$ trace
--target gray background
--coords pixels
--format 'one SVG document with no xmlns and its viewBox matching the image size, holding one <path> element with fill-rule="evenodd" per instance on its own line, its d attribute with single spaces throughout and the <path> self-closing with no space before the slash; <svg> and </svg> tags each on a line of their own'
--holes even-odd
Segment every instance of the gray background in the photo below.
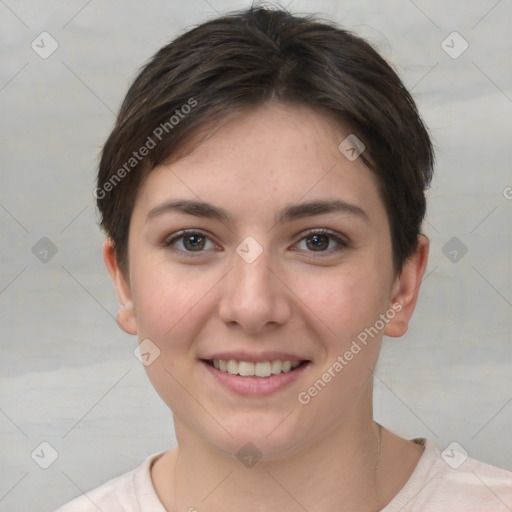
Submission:
<svg viewBox="0 0 512 512">
<path fill-rule="evenodd" d="M 1 129 L 0 234 L 2 245 L 0 268 L 0 316 L 3 336 L 1 348 L 0 434 L 1 438 L 0 511 L 50 511 L 75 496 L 137 466 L 145 457 L 175 444 L 171 415 L 147 381 L 143 366 L 132 353 L 137 341 L 117 328 L 117 300 L 101 256 L 102 235 L 97 227 L 93 193 L 98 152 L 114 122 L 114 114 L 138 68 L 160 47 L 187 28 L 219 13 L 249 5 L 246 1 L 202 0 L 178 1 L 0 1 L 0 117 Z M 293 12 L 319 12 L 370 39 L 393 64 L 413 93 L 437 144 L 437 174 L 429 194 L 429 208 L 425 231 L 432 241 L 431 255 L 415 317 L 408 334 L 399 340 L 386 340 L 376 375 L 375 400 L 376 419 L 404 437 L 429 437 L 441 450 L 456 440 L 472 457 L 512 470 L 511 324 L 512 316 L 512 199 L 511 147 L 512 101 L 512 44 L 510 26 L 512 3 L 508 0 L 440 1 L 368 1 L 294 1 L 289 4 Z M 455 30 L 470 44 L 467 50 L 456 58 L 447 54 L 441 43 Z M 48 51 L 51 42 L 39 34 L 47 30 L 60 46 L 45 60 L 31 48 L 32 40 Z M 462 48 L 461 42 L 452 36 L 447 41 L 453 54 Z M 41 238 L 49 238 L 58 252 L 44 254 L 50 245 Z M 53 449 L 59 456 L 47 470 L 40 467 L 51 462 Z"/>
</svg>

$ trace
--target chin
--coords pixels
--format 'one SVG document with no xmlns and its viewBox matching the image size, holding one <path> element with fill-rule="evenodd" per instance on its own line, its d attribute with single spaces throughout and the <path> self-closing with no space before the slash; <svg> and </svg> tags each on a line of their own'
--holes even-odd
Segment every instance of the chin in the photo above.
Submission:
<svg viewBox="0 0 512 512">
<path fill-rule="evenodd" d="M 296 421 L 291 421 L 289 410 L 285 413 L 281 412 L 264 415 L 260 413 L 246 414 L 239 418 L 231 417 L 229 422 L 224 426 L 231 436 L 222 431 L 222 435 L 212 437 L 212 432 L 203 432 L 202 436 L 205 441 L 225 453 L 237 457 L 242 463 L 244 457 L 261 461 L 273 461 L 287 458 L 303 448 L 312 442 L 311 429 Z"/>
</svg>

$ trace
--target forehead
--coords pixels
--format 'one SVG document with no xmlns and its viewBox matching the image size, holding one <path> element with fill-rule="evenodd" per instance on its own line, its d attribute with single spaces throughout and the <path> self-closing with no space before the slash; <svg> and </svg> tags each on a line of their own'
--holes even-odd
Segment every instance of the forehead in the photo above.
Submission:
<svg viewBox="0 0 512 512">
<path fill-rule="evenodd" d="M 303 106 L 272 103 L 252 108 L 228 117 L 221 123 L 214 126 L 205 126 L 169 159 L 151 171 L 141 188 L 135 209 L 147 212 L 160 203 L 176 198 L 187 198 L 230 207 L 236 213 L 255 216 L 263 210 L 273 214 L 287 204 L 320 198 L 339 199 L 355 204 L 365 205 L 377 215 L 384 213 L 374 173 L 364 165 L 362 158 L 350 159 L 340 149 L 340 144 L 351 135 L 350 130 L 326 114 Z"/>
</svg>

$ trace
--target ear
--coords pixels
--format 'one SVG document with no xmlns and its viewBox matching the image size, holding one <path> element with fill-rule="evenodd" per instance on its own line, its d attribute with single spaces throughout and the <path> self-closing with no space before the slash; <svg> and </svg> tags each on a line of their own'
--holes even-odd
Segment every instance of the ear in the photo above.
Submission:
<svg viewBox="0 0 512 512">
<path fill-rule="evenodd" d="M 120 268 L 117 259 L 112 238 L 107 238 L 103 245 L 103 257 L 108 270 L 114 283 L 116 289 L 120 307 L 117 317 L 117 322 L 121 329 L 128 333 L 133 335 L 137 334 L 137 329 L 134 308 L 130 286 L 128 280 Z"/>
<path fill-rule="evenodd" d="M 390 306 L 396 313 L 392 320 L 389 321 L 384 331 L 385 335 L 391 337 L 398 337 L 402 336 L 407 332 L 409 321 L 413 314 L 417 301 L 421 283 L 427 265 L 429 248 L 429 239 L 424 235 L 420 234 L 418 237 L 418 247 L 414 254 L 406 261 L 400 274 L 394 282 L 391 302 Z"/>
</svg>

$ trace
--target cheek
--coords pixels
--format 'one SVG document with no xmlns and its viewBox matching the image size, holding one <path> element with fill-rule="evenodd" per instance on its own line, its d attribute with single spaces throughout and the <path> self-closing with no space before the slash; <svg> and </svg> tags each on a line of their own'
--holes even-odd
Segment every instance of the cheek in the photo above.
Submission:
<svg viewBox="0 0 512 512">
<path fill-rule="evenodd" d="M 166 404 L 174 411 L 182 411 L 190 404 L 183 390 L 192 371 L 195 361 L 189 354 L 195 339 L 199 336 L 208 302 L 206 293 L 213 285 L 205 275 L 203 279 L 198 279 L 188 271 L 180 271 L 151 262 L 147 265 L 139 265 L 133 288 L 135 312 L 140 340 L 150 339 L 156 346 L 157 357 L 144 368 L 154 388 Z"/>
<path fill-rule="evenodd" d="M 133 287 L 135 312 L 139 329 L 139 336 L 152 337 L 158 340 L 165 340 L 179 339 L 178 332 L 185 331 L 190 337 L 191 321 L 196 314 L 201 311 L 201 299 L 210 285 L 206 276 L 202 279 L 198 279 L 188 272 L 178 272 L 176 268 L 166 268 L 162 265 L 149 264 L 139 268 L 140 270 Z"/>
<path fill-rule="evenodd" d="M 378 277 L 383 274 L 382 270 L 371 264 L 362 264 L 358 266 L 341 267 L 337 270 L 306 277 L 297 275 L 294 281 L 300 288 L 297 292 L 300 297 L 304 297 L 304 305 L 315 313 L 319 324 L 323 324 L 328 335 L 326 339 L 329 351 L 342 349 L 354 339 L 366 328 L 373 325 L 386 306 L 387 286 Z"/>
<path fill-rule="evenodd" d="M 316 323 L 319 327 L 317 333 L 324 332 L 329 333 L 321 338 L 324 354 L 309 381 L 308 386 L 301 390 L 299 400 L 306 408 L 310 417 L 321 417 L 329 424 L 335 423 L 348 414 L 350 409 L 356 406 L 361 396 L 366 396 L 371 391 L 372 373 L 376 365 L 380 348 L 381 332 L 374 336 L 367 334 L 386 307 L 387 285 L 378 278 L 383 274 L 376 266 L 364 265 L 362 269 L 344 270 L 331 274 L 325 279 L 316 279 L 316 288 L 312 282 L 302 281 L 304 291 L 311 290 L 308 306 L 319 317 Z"/>
<path fill-rule="evenodd" d="M 155 355 L 150 364 L 145 365 L 145 370 L 154 388 L 170 409 L 174 411 L 181 411 L 188 403 L 183 388 L 192 369 L 193 360 L 188 356 L 192 340 L 198 335 L 196 331 L 201 324 L 196 316 L 200 309 L 199 294 L 190 281 L 178 276 L 171 276 L 155 268 L 145 274 L 144 285 L 134 291 L 135 312 L 137 320 L 139 340 L 149 339 L 153 344 L 149 345 Z"/>
</svg>

